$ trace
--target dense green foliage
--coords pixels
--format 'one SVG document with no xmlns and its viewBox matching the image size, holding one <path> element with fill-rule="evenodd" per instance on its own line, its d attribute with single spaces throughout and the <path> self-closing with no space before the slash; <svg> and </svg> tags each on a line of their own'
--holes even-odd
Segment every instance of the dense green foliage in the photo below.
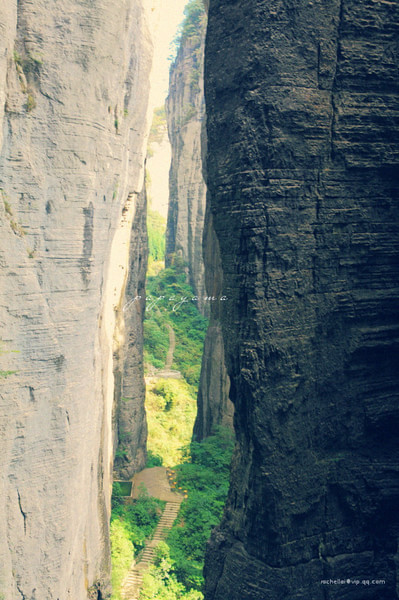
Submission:
<svg viewBox="0 0 399 600">
<path fill-rule="evenodd" d="M 150 260 L 157 261 L 163 261 L 165 254 L 165 234 L 166 222 L 164 218 L 156 211 L 149 209 L 147 215 L 147 228 L 148 234 L 149 256 Z"/>
<path fill-rule="evenodd" d="M 111 522 L 117 519 L 123 523 L 129 532 L 130 540 L 133 544 L 137 554 L 144 546 L 145 538 L 149 536 L 155 528 L 159 520 L 163 507 L 164 509 L 165 502 L 149 496 L 144 487 L 140 492 L 139 498 L 131 503 L 125 503 L 123 497 L 113 494 L 112 499 L 112 517 Z"/>
<path fill-rule="evenodd" d="M 176 35 L 171 45 L 172 54 L 169 59 L 174 60 L 180 47 L 185 41 L 189 41 L 194 48 L 200 42 L 201 32 L 202 28 L 205 26 L 206 18 L 206 14 L 203 0 L 190 0 L 184 10 L 184 19 L 179 27 Z"/>
<path fill-rule="evenodd" d="M 168 331 L 165 324 L 169 323 L 173 328 L 176 338 L 173 367 L 181 372 L 189 384 L 198 386 L 203 346 L 208 321 L 198 311 L 193 290 L 186 282 L 186 275 L 183 270 L 176 267 L 164 269 L 156 276 L 147 278 L 147 299 L 146 318 L 144 324 L 145 349 L 144 353 L 145 363 L 161 369 L 164 365 L 169 341 Z"/>
<path fill-rule="evenodd" d="M 177 485 L 188 490 L 188 499 L 183 502 L 180 514 L 181 522 L 174 526 L 167 540 L 172 558 L 176 564 L 175 569 L 178 580 L 184 584 L 187 589 L 192 588 L 201 589 L 203 584 L 202 572 L 206 543 L 210 536 L 211 530 L 220 522 L 225 501 L 228 492 L 230 465 L 234 442 L 232 432 L 228 429 L 220 428 L 215 434 L 199 443 L 193 441 L 186 450 L 187 461 L 175 468 L 177 475 Z"/>
<path fill-rule="evenodd" d="M 114 519 L 111 523 L 110 528 L 111 550 L 111 561 L 112 565 L 111 580 L 113 592 L 112 597 L 113 600 L 121 600 L 120 591 L 121 585 L 128 571 L 133 559 L 134 553 L 134 547 L 130 539 L 129 530 L 126 523 L 118 519 Z"/>
<path fill-rule="evenodd" d="M 185 462 L 175 467 L 177 478 L 177 486 L 187 490 L 189 496 L 183 503 L 179 515 L 179 519 L 173 527 L 166 542 L 162 544 L 155 566 L 145 576 L 140 600 L 148 600 L 152 598 L 159 600 L 196 600 L 202 598 L 203 577 L 202 573 L 206 542 L 209 538 L 212 528 L 220 522 L 229 483 L 229 469 L 233 447 L 233 436 L 230 430 L 220 428 L 214 435 L 199 443 L 193 442 L 185 448 Z"/>
<path fill-rule="evenodd" d="M 181 29 L 181 42 L 187 39 L 192 39 L 199 38 L 199 33 L 203 25 L 204 21 L 206 15 L 203 0 L 191 0 L 186 6 L 184 10 L 185 17 Z"/>
<path fill-rule="evenodd" d="M 144 487 L 141 491 L 138 499 L 130 503 L 125 503 L 124 498 L 119 494 L 120 490 L 119 484 L 115 483 L 113 487 L 111 526 L 110 533 L 111 539 L 112 581 L 113 593 L 112 600 L 120 600 L 120 586 L 135 556 L 144 546 L 146 538 L 152 534 L 160 518 L 165 502 L 149 496 Z"/>
<path fill-rule="evenodd" d="M 153 467 L 155 457 L 165 466 L 173 466 L 183 460 L 182 447 L 188 444 L 192 436 L 192 431 L 197 409 L 195 390 L 183 379 L 170 379 L 155 379 L 147 383 L 146 398 L 146 408 L 148 428 L 147 446 L 151 453 Z"/>
<path fill-rule="evenodd" d="M 169 548 L 166 543 L 160 542 L 156 550 L 156 556 L 153 564 L 143 578 L 143 584 L 140 595 L 140 600 L 201 600 L 202 594 L 194 590 L 186 591 L 184 585 L 178 582 L 174 570 L 174 562 L 170 556 Z"/>
</svg>

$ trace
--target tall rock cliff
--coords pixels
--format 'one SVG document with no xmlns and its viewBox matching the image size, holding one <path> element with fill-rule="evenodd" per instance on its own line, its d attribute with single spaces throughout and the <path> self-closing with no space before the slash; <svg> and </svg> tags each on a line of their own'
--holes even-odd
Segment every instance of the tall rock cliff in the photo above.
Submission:
<svg viewBox="0 0 399 600">
<path fill-rule="evenodd" d="M 224 292 L 228 297 L 221 318 L 235 417 L 237 444 L 233 460 L 231 487 L 222 524 L 213 534 L 206 557 L 206 600 L 320 600 L 344 598 L 348 600 L 392 600 L 398 597 L 398 395 L 399 384 L 398 321 L 399 256 L 398 239 L 398 3 L 379 0 L 313 0 L 249 0 L 245 3 L 210 0 L 205 69 L 208 144 L 207 181 L 213 223 L 220 247 Z"/>
<path fill-rule="evenodd" d="M 206 290 L 209 299 L 210 313 L 210 320 L 205 338 L 197 400 L 197 414 L 193 431 L 193 438 L 199 441 L 212 434 L 218 426 L 233 428 L 234 406 L 229 397 L 230 383 L 225 362 L 225 352 L 220 319 L 225 302 L 230 300 L 225 296 L 223 286 L 223 274 L 221 264 L 220 249 L 213 225 L 213 221 L 208 202 L 204 226 L 203 240 Z"/>
<path fill-rule="evenodd" d="M 143 324 L 145 308 L 145 284 L 147 268 L 148 250 L 147 229 L 146 225 L 147 205 L 145 185 L 140 194 L 135 195 L 136 209 L 132 226 L 129 255 L 129 272 L 124 293 L 117 309 L 118 323 L 115 338 L 120 342 L 115 344 L 114 365 L 115 388 L 114 393 L 114 411 L 115 447 L 114 476 L 119 479 L 129 479 L 146 465 L 146 456 L 147 427 L 144 404 L 145 398 L 145 390 L 143 356 Z"/>
<path fill-rule="evenodd" d="M 175 61 L 171 67 L 169 93 L 166 104 L 166 111 L 172 154 L 169 182 L 169 203 L 166 236 L 166 266 L 170 266 L 176 256 L 182 258 L 187 266 L 188 280 L 198 298 L 198 306 L 202 313 L 206 308 L 204 300 L 205 293 L 204 268 L 202 253 L 202 239 L 204 223 L 206 196 L 206 187 L 202 173 L 201 144 L 201 132 L 205 111 L 203 88 L 203 66 L 204 42 L 206 27 L 205 14 L 202 7 L 188 31 L 183 31 L 180 47 Z M 185 22 L 187 25 L 188 15 Z"/>
<path fill-rule="evenodd" d="M 78 600 L 108 597 L 109 553 L 108 531 L 113 435 L 114 360 L 123 342 L 122 306 L 129 260 L 131 222 L 143 224 L 140 215 L 144 202 L 136 201 L 143 182 L 146 116 L 151 49 L 142 0 L 107 0 L 83 1 L 5 0 L 0 6 L 0 282 L 1 372 L 0 495 L 2 502 L 0 522 L 0 596 L 10 600 L 30 599 Z"/>
</svg>

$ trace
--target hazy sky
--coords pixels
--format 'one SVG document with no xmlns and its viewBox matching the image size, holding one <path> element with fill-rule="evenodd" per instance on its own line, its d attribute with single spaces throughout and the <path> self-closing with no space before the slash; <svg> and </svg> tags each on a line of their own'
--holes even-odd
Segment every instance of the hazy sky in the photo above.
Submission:
<svg viewBox="0 0 399 600">
<path fill-rule="evenodd" d="M 176 34 L 177 27 L 182 21 L 184 17 L 183 10 L 188 0 L 152 0 L 154 37 L 155 41 L 153 70 L 151 78 L 152 80 L 152 100 L 151 104 L 156 107 L 163 104 L 167 94 L 170 62 L 167 58 L 171 55 L 170 44 Z"/>
</svg>

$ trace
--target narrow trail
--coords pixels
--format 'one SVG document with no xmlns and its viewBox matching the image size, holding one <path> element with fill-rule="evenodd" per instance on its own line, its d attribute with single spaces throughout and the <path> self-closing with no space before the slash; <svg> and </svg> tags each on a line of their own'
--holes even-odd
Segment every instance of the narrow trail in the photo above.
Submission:
<svg viewBox="0 0 399 600">
<path fill-rule="evenodd" d="M 153 372 L 146 377 L 146 381 L 148 380 L 160 378 L 166 378 L 181 379 L 182 375 L 180 371 L 171 369 L 173 362 L 174 355 L 176 344 L 176 340 L 175 333 L 173 327 L 169 323 L 165 323 L 168 330 L 169 338 L 169 345 L 166 358 L 165 365 L 162 369 Z"/>
<path fill-rule="evenodd" d="M 133 480 L 132 494 L 133 498 L 138 498 L 140 490 L 140 484 L 144 484 L 147 490 L 150 495 L 166 501 L 166 505 L 159 522 L 151 539 L 147 541 L 137 563 L 134 560 L 122 585 L 121 593 L 123 600 L 138 600 L 143 579 L 143 574 L 149 567 L 153 561 L 155 554 L 155 549 L 158 543 L 165 538 L 172 527 L 180 508 L 183 497 L 179 494 L 172 491 L 169 485 L 166 468 L 162 467 L 155 467 L 144 470 L 136 475 Z"/>
<path fill-rule="evenodd" d="M 166 371 L 170 370 L 173 362 L 176 340 L 175 342 L 175 333 L 172 326 L 168 323 L 165 323 L 168 330 L 169 336 L 169 346 L 165 364 L 165 371 Z"/>
</svg>

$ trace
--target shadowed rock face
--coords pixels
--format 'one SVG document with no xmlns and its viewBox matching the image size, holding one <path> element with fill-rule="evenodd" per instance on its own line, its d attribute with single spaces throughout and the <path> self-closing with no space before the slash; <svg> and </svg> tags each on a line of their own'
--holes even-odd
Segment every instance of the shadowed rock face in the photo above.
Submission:
<svg viewBox="0 0 399 600">
<path fill-rule="evenodd" d="M 140 223 L 140 203 L 128 199 L 131 192 L 140 192 L 144 170 L 145 128 L 151 48 L 142 1 L 110 0 L 48 2 L 44 0 L 1 1 L 0 6 L 0 337 L 1 371 L 16 371 L 5 378 L 0 376 L 0 495 L 2 502 L 0 521 L 0 596 L 8 600 L 33 599 L 78 600 L 109 597 L 109 520 L 112 458 L 113 356 L 123 343 L 121 313 L 129 256 L 131 222 Z M 140 240 L 143 232 L 134 231 Z"/>
<path fill-rule="evenodd" d="M 214 228 L 219 242 L 226 302 L 221 318 L 227 365 L 235 411 L 237 445 L 232 468 L 232 482 L 224 518 L 209 543 L 206 566 L 206 600 L 327 600 L 391 600 L 399 597 L 397 588 L 398 480 L 398 308 L 398 135 L 397 128 L 398 94 L 398 3 L 345 0 L 326 2 L 272 1 L 249 0 L 245 3 L 210 0 L 205 69 L 208 144 L 207 181 Z M 380 585 L 322 585 L 320 581 L 331 579 L 386 580 Z"/>
<path fill-rule="evenodd" d="M 205 338 L 197 400 L 197 414 L 193 431 L 193 439 L 201 440 L 212 434 L 218 426 L 233 428 L 234 407 L 229 397 L 230 382 L 226 369 L 224 347 L 220 318 L 224 305 L 229 299 L 224 297 L 223 284 L 223 275 L 221 264 L 219 245 L 214 231 L 212 215 L 208 205 L 204 226 L 203 244 L 204 248 L 205 280 L 208 297 L 216 300 L 209 300 L 210 310 L 210 317 L 209 324 Z"/>
</svg>

